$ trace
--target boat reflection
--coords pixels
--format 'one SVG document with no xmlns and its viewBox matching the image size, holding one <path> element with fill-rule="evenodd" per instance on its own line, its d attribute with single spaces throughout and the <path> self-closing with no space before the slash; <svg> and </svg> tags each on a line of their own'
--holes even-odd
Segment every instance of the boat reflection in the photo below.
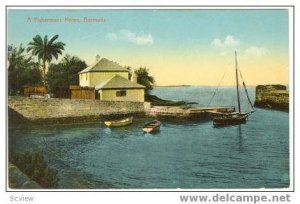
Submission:
<svg viewBox="0 0 300 204">
<path fill-rule="evenodd" d="M 105 133 L 109 135 L 111 134 L 112 130 L 110 128 L 106 127 L 104 130 Z"/>
<path fill-rule="evenodd" d="M 243 138 L 242 132 L 242 128 L 241 125 L 238 125 L 237 128 L 237 150 L 241 153 L 245 152 L 244 151 Z"/>
</svg>

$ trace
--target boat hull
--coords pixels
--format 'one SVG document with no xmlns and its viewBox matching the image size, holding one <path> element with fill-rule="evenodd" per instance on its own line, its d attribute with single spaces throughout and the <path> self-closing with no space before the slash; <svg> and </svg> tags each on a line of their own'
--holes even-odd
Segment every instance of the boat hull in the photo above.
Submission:
<svg viewBox="0 0 300 204">
<path fill-rule="evenodd" d="M 144 125 L 143 130 L 143 132 L 149 133 L 153 133 L 158 131 L 160 130 L 161 122 L 156 120 L 154 121 L 152 121 Z"/>
<path fill-rule="evenodd" d="M 118 120 L 104 121 L 104 124 L 109 127 L 120 127 L 128 125 L 132 123 L 133 119 L 133 117 L 129 117 L 127 118 L 126 118 Z"/>
<path fill-rule="evenodd" d="M 234 125 L 243 124 L 247 122 L 247 115 L 243 115 L 237 116 L 235 115 L 231 117 L 226 116 L 228 117 L 218 117 L 213 119 L 213 125 L 216 126 L 221 126 Z"/>
</svg>

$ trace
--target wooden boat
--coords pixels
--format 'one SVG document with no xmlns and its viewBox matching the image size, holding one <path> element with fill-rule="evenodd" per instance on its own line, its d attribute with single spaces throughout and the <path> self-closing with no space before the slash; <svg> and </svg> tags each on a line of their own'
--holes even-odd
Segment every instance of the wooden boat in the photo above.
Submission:
<svg viewBox="0 0 300 204">
<path fill-rule="evenodd" d="M 147 133 L 151 133 L 155 132 L 159 130 L 161 125 L 161 122 L 157 120 L 153 120 L 155 121 L 152 121 L 148 123 L 146 123 L 143 127 L 143 131 Z"/>
<path fill-rule="evenodd" d="M 109 127 L 119 127 L 128 125 L 132 123 L 133 119 L 132 115 L 131 117 L 124 118 L 116 120 L 110 120 L 104 121 L 105 125 Z"/>
<path fill-rule="evenodd" d="M 248 93 L 246 86 L 241 73 L 238 68 L 237 61 L 237 54 L 235 51 L 235 66 L 236 84 L 237 100 L 238 108 L 238 112 L 224 113 L 214 113 L 216 114 L 212 115 L 213 119 L 213 125 L 216 126 L 232 125 L 236 125 L 246 123 L 247 120 L 249 115 L 255 111 L 250 99 Z M 243 86 L 249 103 L 251 105 L 252 111 L 247 112 L 245 113 L 241 112 L 240 98 L 239 87 L 239 76 L 238 78 L 239 73 L 243 82 Z"/>
<path fill-rule="evenodd" d="M 213 125 L 216 126 L 233 125 L 246 123 L 248 115 L 246 114 L 234 112 L 234 113 L 225 114 L 215 115 L 213 121 Z"/>
</svg>

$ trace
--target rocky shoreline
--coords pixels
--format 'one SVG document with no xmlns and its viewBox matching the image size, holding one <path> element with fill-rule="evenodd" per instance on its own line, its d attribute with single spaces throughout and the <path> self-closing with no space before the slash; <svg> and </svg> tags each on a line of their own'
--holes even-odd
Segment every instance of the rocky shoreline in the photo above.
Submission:
<svg viewBox="0 0 300 204">
<path fill-rule="evenodd" d="M 20 169 L 13 164 L 9 162 L 8 165 L 8 169 L 9 175 L 8 173 L 9 181 L 9 188 L 14 189 L 41 189 L 42 187 L 34 181 L 32 180 L 26 175 L 22 172 L 21 173 Z"/>
<path fill-rule="evenodd" d="M 256 97 L 254 105 L 255 107 L 262 108 L 277 110 L 284 111 L 289 111 L 289 91 L 288 91 L 286 86 L 282 85 L 258 85 L 256 88 Z"/>
</svg>

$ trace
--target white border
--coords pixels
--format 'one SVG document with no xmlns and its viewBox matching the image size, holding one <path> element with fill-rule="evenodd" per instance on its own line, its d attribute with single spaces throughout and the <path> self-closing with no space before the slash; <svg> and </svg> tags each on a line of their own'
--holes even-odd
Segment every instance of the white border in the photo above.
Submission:
<svg viewBox="0 0 300 204">
<path fill-rule="evenodd" d="M 43 9 L 46 10 L 62 10 L 66 9 L 75 10 L 102 10 L 131 9 L 137 9 L 135 10 L 144 9 L 148 10 L 155 9 L 159 10 L 170 9 L 172 10 L 179 9 L 208 10 L 219 9 L 224 10 L 233 9 L 237 10 L 242 9 L 248 10 L 249 9 L 287 9 L 289 12 L 289 25 L 290 29 L 289 36 L 289 65 L 290 77 L 289 83 L 290 89 L 290 101 L 294 100 L 293 99 L 293 86 L 290 86 L 294 83 L 293 80 L 293 71 L 294 67 L 293 60 L 293 32 L 293 16 L 293 8 L 281 6 L 277 7 L 238 7 L 206 7 L 198 6 L 170 7 L 117 7 L 119 6 L 114 7 L 108 6 L 110 7 L 8 7 L 7 10 L 13 9 L 24 10 L 30 10 L 28 9 L 39 10 Z M 206 192 L 216 191 L 220 192 L 259 191 L 292 191 L 294 186 L 293 169 L 293 135 L 293 113 L 293 105 L 294 104 L 290 103 L 290 119 L 289 123 L 290 129 L 290 141 L 289 145 L 290 155 L 290 188 L 277 188 L 267 189 L 263 188 L 257 189 L 191 189 L 130 189 L 89 189 L 88 191 L 119 191 L 117 192 L 128 191 L 164 191 L 197 192 L 201 191 Z M 72 189 L 61 189 L 57 190 L 50 190 L 60 192 L 61 191 L 75 191 Z M 21 191 L 23 190 L 7 189 L 9 191 Z M 75 189 L 78 191 L 87 191 L 86 189 Z M 47 192 L 48 190 L 40 190 Z M 30 191 L 36 191 L 34 190 L 27 190 Z"/>
<path fill-rule="evenodd" d="M 290 179 L 291 183 L 290 188 L 286 189 L 220 189 L 196 189 L 190 190 L 180 189 L 147 189 L 151 191 L 155 190 L 159 191 L 170 190 L 175 194 L 177 194 L 176 190 L 184 191 L 179 194 L 187 194 L 185 192 L 193 192 L 197 191 L 206 192 L 216 191 L 223 192 L 248 191 L 292 191 L 294 186 L 293 169 L 294 169 L 293 162 L 294 161 L 293 154 L 294 149 L 293 142 L 293 133 L 294 135 L 293 126 L 293 108 L 294 108 L 292 103 L 293 99 L 293 82 L 294 58 L 294 51 L 293 49 L 294 45 L 293 38 L 294 40 L 293 21 L 293 9 L 283 6 L 275 7 L 261 6 L 263 7 L 253 6 L 250 5 L 249 7 L 221 7 L 223 6 L 217 7 L 190 6 L 178 7 L 136 7 L 117 7 L 110 7 L 96 8 L 99 9 L 237 9 L 241 8 L 250 9 L 289 9 L 289 24 L 290 28 L 289 39 L 289 57 L 290 62 L 289 66 L 290 74 L 290 82 L 289 80 L 290 88 L 290 123 L 289 121 L 290 129 Z M 157 202 L 162 203 L 160 202 L 174 203 L 180 201 L 176 198 L 175 200 L 171 198 L 168 193 L 161 194 L 162 199 L 155 199 L 155 192 L 140 192 L 138 193 L 143 195 L 146 199 L 150 197 L 152 202 L 145 200 L 142 201 L 148 203 Z M 72 198 L 77 200 L 77 204 L 78 203 L 86 202 L 87 197 L 91 201 L 95 201 L 99 200 L 99 196 L 92 194 L 81 192 L 83 193 L 77 194 L 72 193 Z M 92 192 L 95 191 L 104 191 L 101 193 L 101 197 L 104 197 L 110 201 L 116 201 L 115 197 L 109 193 L 105 193 L 105 191 L 119 191 L 117 192 L 128 191 L 139 191 L 136 189 L 131 190 L 123 189 L 125 190 L 117 189 L 110 189 L 108 190 L 100 189 L 98 190 L 88 190 Z M 77 7 L 76 8 L 72 7 L 38 7 L 9 7 L 9 9 L 42 9 L 40 8 L 51 9 L 94 9 L 97 7 L 85 7 L 81 8 Z M 42 199 L 42 203 L 52 203 L 55 198 L 50 194 L 51 197 L 47 196 Z M 129 199 L 131 203 L 138 203 L 132 199 L 136 197 L 132 197 L 126 193 L 126 196 L 122 196 L 125 200 Z M 67 195 L 63 194 L 55 193 L 56 196 L 59 195 L 57 198 L 64 200 L 68 203 L 68 200 L 60 198 Z M 33 192 L 28 194 L 34 195 L 39 193 Z M 61 190 L 52 190 L 55 192 L 61 192 Z M 138 189 L 144 191 L 148 190 L 142 189 Z M 39 4 L 41 2 L 35 2 Z M 81 191 L 79 188 L 77 191 Z M 84 189 L 85 192 L 88 189 Z M 3 16 L 3 13 L 0 14 Z M 121 201 L 119 199 L 117 201 Z"/>
</svg>

